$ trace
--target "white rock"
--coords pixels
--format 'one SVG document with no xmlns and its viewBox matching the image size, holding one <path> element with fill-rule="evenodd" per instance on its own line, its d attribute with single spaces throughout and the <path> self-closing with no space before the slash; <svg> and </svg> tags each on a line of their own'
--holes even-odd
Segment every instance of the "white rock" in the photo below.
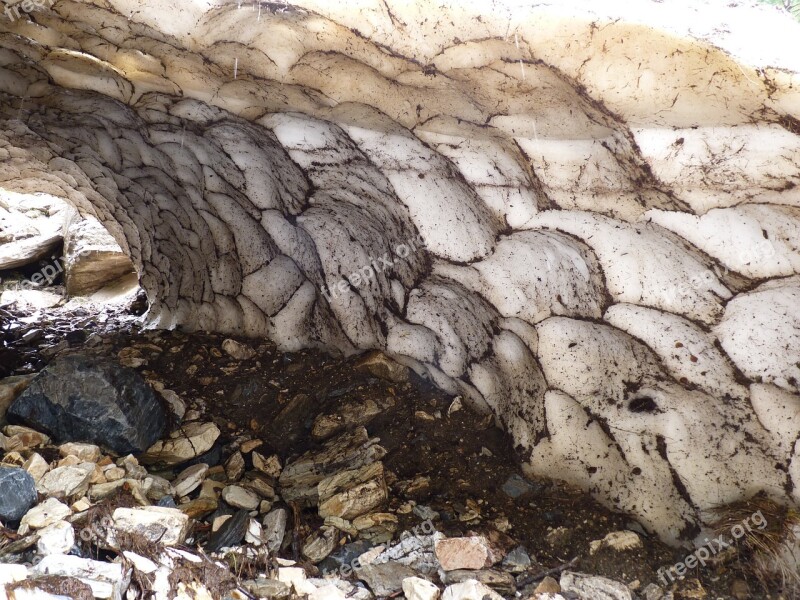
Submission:
<svg viewBox="0 0 800 600">
<path fill-rule="evenodd" d="M 463 582 L 447 586 L 442 596 L 442 600 L 503 600 L 501 596 L 485 585 L 475 580 L 468 580 Z"/>
<path fill-rule="evenodd" d="M 203 481 L 209 469 L 209 465 L 204 463 L 200 463 L 186 468 L 180 473 L 172 483 L 174 492 L 179 498 L 187 495 L 196 489 Z"/>
<path fill-rule="evenodd" d="M 78 465 L 58 467 L 44 474 L 37 484 L 37 490 L 40 494 L 62 498 L 85 495 L 89 488 L 90 481 L 95 471 L 95 465 L 91 463 L 82 463 Z"/>
<path fill-rule="evenodd" d="M 407 600 L 437 600 L 440 595 L 440 590 L 436 585 L 424 579 L 417 577 L 410 577 L 403 580 L 402 585 L 403 592 Z"/>
<path fill-rule="evenodd" d="M 223 488 L 222 493 L 223 500 L 232 506 L 248 510 L 254 510 L 258 508 L 261 499 L 254 493 L 242 487 L 233 485 Z"/>
<path fill-rule="evenodd" d="M 158 463 L 177 464 L 189 460 L 210 450 L 220 434 L 219 428 L 213 423 L 188 423 L 170 434 L 169 439 L 157 441 L 141 458 L 143 463 L 148 464 Z"/>
<path fill-rule="evenodd" d="M 248 360 L 255 356 L 255 352 L 253 349 L 246 345 L 231 339 L 225 339 L 222 344 L 222 349 L 232 358 L 239 360 Z"/>
<path fill-rule="evenodd" d="M 299 567 L 279 567 L 277 580 L 292 586 L 297 594 L 310 594 L 317 588 L 308 581 L 304 570 Z"/>
<path fill-rule="evenodd" d="M 135 569 L 145 574 L 152 574 L 158 569 L 158 565 L 151 560 L 132 551 L 125 550 L 122 554 L 133 565 Z"/>
<path fill-rule="evenodd" d="M 139 508 L 117 508 L 113 514 L 113 526 L 114 530 L 140 535 L 151 541 L 166 546 L 178 545 L 183 543 L 188 532 L 189 522 L 189 517 L 178 509 L 162 507 L 150 506 Z"/>
<path fill-rule="evenodd" d="M 72 525 L 65 521 L 59 521 L 44 528 L 39 531 L 39 538 L 37 542 L 37 549 L 40 554 L 45 556 L 53 554 L 66 554 L 71 550 L 75 542 L 75 533 Z"/>
<path fill-rule="evenodd" d="M 121 600 L 130 580 L 130 574 L 124 571 L 122 564 L 97 561 L 68 555 L 54 554 L 45 557 L 37 564 L 30 569 L 33 575 L 58 575 L 68 577 L 74 577 L 89 585 L 95 598 L 100 599 Z"/>
<path fill-rule="evenodd" d="M 74 456 L 85 462 L 91 462 L 96 463 L 100 458 L 102 453 L 99 447 L 95 445 L 86 443 L 69 442 L 59 446 L 59 452 L 62 457 Z"/>
<path fill-rule="evenodd" d="M 642 548 L 642 542 L 640 537 L 634 531 L 619 531 L 611 532 L 605 536 L 602 540 L 595 540 L 590 543 L 590 554 L 592 555 L 605 548 L 617 551 L 624 551 L 634 549 Z"/>
<path fill-rule="evenodd" d="M 70 508 L 55 498 L 48 498 L 43 502 L 31 508 L 23 517 L 20 522 L 20 526 L 18 531 L 21 535 L 25 535 L 31 529 L 40 529 L 62 520 L 70 516 L 72 512 Z"/>
<path fill-rule="evenodd" d="M 561 575 L 560 584 L 563 592 L 573 592 L 583 597 L 591 598 L 594 600 L 633 600 L 633 596 L 629 588 L 624 584 L 605 578 L 566 571 Z"/>
</svg>

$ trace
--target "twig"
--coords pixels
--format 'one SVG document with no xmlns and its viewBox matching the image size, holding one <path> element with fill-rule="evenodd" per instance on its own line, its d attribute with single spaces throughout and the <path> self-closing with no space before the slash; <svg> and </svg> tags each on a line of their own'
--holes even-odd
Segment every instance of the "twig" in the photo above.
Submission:
<svg viewBox="0 0 800 600">
<path fill-rule="evenodd" d="M 578 563 L 580 557 L 574 557 L 571 561 L 537 574 L 527 575 L 521 578 L 517 582 L 517 586 L 521 587 L 542 579 L 546 577 L 560 572 L 573 567 Z"/>
</svg>

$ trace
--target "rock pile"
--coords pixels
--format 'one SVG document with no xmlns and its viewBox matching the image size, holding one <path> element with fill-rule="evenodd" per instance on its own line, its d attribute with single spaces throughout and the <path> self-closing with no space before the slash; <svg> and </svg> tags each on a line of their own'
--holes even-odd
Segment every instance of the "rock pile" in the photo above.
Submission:
<svg viewBox="0 0 800 600">
<path fill-rule="evenodd" d="M 389 450 L 398 443 L 369 434 L 383 414 L 396 405 L 392 396 L 369 398 L 350 393 L 351 386 L 330 393 L 347 396 L 311 417 L 305 411 L 315 400 L 308 394 L 287 398 L 263 435 L 237 432 L 205 416 L 205 412 L 157 382 L 152 386 L 135 370 L 149 366 L 164 349 L 154 344 L 138 343 L 117 351 L 117 362 L 83 353 L 56 358 L 34 378 L 0 380 L 10 406 L 0 439 L 0 522 L 0 598 L 43 598 L 125 598 L 250 600 L 254 598 L 326 600 L 400 598 L 409 600 L 518 598 L 544 600 L 585 598 L 634 599 L 634 591 L 622 583 L 574 572 L 575 560 L 548 570 L 508 533 L 508 522 L 481 520 L 481 506 L 470 501 L 451 515 L 408 498 L 432 485 L 429 476 L 401 480 L 387 464 Z M 371 356 L 355 367 L 396 384 L 408 376 L 384 356 Z M 592 552 L 637 548 L 638 534 L 628 531 L 596 541 Z M 244 343 L 225 340 L 208 355 L 252 361 L 256 353 Z M 514 474 L 502 488 L 510 499 L 529 494 L 536 485 Z M 439 410 L 416 410 L 413 417 L 425 425 L 442 417 Z M 640 591 L 647 600 L 671 597 L 653 586 Z M 298 453 L 275 451 L 285 443 L 288 437 L 305 450 Z M 465 414 L 467 410 L 458 399 L 450 403 L 447 414 Z"/>
</svg>

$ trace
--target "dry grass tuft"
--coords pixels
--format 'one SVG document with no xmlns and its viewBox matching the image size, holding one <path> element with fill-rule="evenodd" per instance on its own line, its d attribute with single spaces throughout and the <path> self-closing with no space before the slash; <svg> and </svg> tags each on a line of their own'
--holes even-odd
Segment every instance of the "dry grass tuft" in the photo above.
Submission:
<svg viewBox="0 0 800 600">
<path fill-rule="evenodd" d="M 713 509 L 714 518 L 711 524 L 716 536 L 724 536 L 725 540 L 730 542 L 741 566 L 755 578 L 765 590 L 775 587 L 776 580 L 791 597 L 800 594 L 800 572 L 798 564 L 800 557 L 800 540 L 797 535 L 800 530 L 800 513 L 796 508 L 779 505 L 771 500 L 762 492 L 752 498 Z M 732 533 L 737 526 L 745 533 L 737 539 Z M 741 527 L 748 522 L 751 527 Z"/>
</svg>

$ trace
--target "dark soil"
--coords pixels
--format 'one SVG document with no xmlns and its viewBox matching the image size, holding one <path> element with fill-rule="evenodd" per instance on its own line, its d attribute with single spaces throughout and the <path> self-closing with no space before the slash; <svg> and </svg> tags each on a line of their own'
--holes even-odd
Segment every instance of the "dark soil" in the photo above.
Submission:
<svg viewBox="0 0 800 600">
<path fill-rule="evenodd" d="M 388 453 L 384 461 L 392 491 L 388 511 L 398 514 L 401 531 L 420 525 L 421 519 L 408 509 L 410 500 L 440 513 L 433 526 L 449 536 L 470 531 L 505 530 L 508 544 L 525 546 L 534 562 L 529 571 L 518 576 L 518 582 L 532 580 L 543 572 L 572 563 L 571 569 L 607 577 L 643 588 L 650 582 L 663 586 L 656 571 L 682 560 L 689 551 L 670 548 L 647 534 L 628 517 L 605 509 L 585 494 L 554 481 L 529 481 L 529 490 L 514 500 L 501 488 L 511 475 L 521 475 L 520 460 L 506 435 L 490 419 L 465 408 L 447 416 L 453 398 L 412 374 L 411 381 L 398 384 L 376 378 L 354 367 L 358 358 L 339 359 L 314 350 L 283 354 L 273 344 L 239 339 L 257 350 L 254 359 L 236 361 L 220 350 L 224 336 L 200 333 L 139 331 L 126 317 L 104 320 L 88 314 L 64 315 L 28 324 L 20 323 L 14 313 L 0 312 L 0 377 L 40 369 L 54 354 L 43 349 L 59 343 L 68 351 L 80 349 L 114 357 L 123 348 L 136 347 L 147 362 L 138 369 L 148 380 L 161 382 L 187 402 L 187 407 L 221 426 L 223 447 L 241 436 L 260 438 L 266 443 L 258 452 L 276 451 L 285 462 L 320 443 L 309 434 L 315 418 L 348 401 L 361 402 L 370 399 L 393 405 L 365 425 L 371 437 L 378 437 Z M 749 578 L 736 564 L 695 570 L 686 579 L 668 587 L 679 598 L 731 598 L 732 582 Z M 635 529 L 642 538 L 645 547 L 635 551 L 589 554 L 589 542 L 621 529 Z M 22 334 L 35 327 L 45 330 L 42 339 L 31 344 L 19 342 Z M 757 584 L 750 578 L 750 598 L 789 598 L 776 593 L 757 592 Z M 307 510 L 301 518 L 311 526 L 320 521 L 314 510 Z M 427 485 L 407 485 L 421 476 L 431 479 Z"/>
</svg>

